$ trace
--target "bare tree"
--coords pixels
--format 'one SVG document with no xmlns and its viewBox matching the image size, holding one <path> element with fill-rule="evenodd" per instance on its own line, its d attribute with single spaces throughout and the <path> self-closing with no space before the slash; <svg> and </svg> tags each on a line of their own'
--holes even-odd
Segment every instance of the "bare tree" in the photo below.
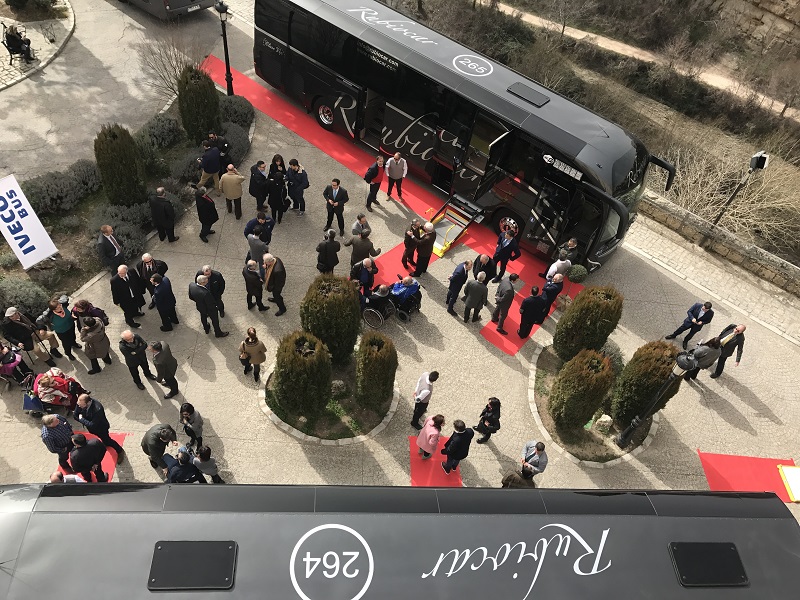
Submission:
<svg viewBox="0 0 800 600">
<path fill-rule="evenodd" d="M 136 44 L 144 72 L 150 77 L 150 83 L 153 88 L 163 99 L 168 100 L 177 94 L 177 81 L 184 68 L 188 65 L 198 67 L 206 56 L 197 37 L 191 33 L 174 25 L 167 25 L 160 33 L 154 34 L 150 31 L 140 36 L 140 41 Z"/>
<path fill-rule="evenodd" d="M 548 19 L 557 25 L 558 41 L 558 45 L 563 45 L 567 26 L 594 12 L 598 3 L 594 0 L 552 0 L 546 15 Z"/>
<path fill-rule="evenodd" d="M 781 118 L 785 116 L 786 111 L 790 108 L 794 107 L 798 99 L 800 99 L 800 58 L 795 57 L 784 60 L 777 64 L 773 70 L 769 87 L 773 95 L 783 103 L 783 107 L 780 113 Z"/>
</svg>

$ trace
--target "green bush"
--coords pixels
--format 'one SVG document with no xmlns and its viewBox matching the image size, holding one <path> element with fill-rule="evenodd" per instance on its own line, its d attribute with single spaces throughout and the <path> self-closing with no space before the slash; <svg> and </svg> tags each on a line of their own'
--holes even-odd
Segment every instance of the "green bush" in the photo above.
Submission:
<svg viewBox="0 0 800 600">
<path fill-rule="evenodd" d="M 25 8 L 28 3 L 28 0 L 5 0 L 5 3 L 10 7 L 15 10 L 20 10 Z"/>
<path fill-rule="evenodd" d="M 75 232 L 81 229 L 84 224 L 82 218 L 76 215 L 68 215 L 58 219 L 54 225 L 56 230 L 63 232 Z"/>
<path fill-rule="evenodd" d="M 11 269 L 21 264 L 13 251 L 8 252 L 4 252 L 0 254 L 0 268 L 7 269 Z"/>
<path fill-rule="evenodd" d="M 234 123 L 223 123 L 222 128 L 223 134 L 231 146 L 228 156 L 228 162 L 237 166 L 240 165 L 249 151 L 251 143 L 247 131 Z"/>
<path fill-rule="evenodd" d="M 587 423 L 602 405 L 603 399 L 613 383 L 614 376 L 610 361 L 594 350 L 581 350 L 577 355 L 564 365 L 555 380 L 549 398 L 549 411 L 557 426 L 568 431 L 580 429 Z"/>
<path fill-rule="evenodd" d="M 130 207 L 126 207 L 111 205 L 106 205 L 91 215 L 90 224 L 90 230 L 93 232 L 98 232 L 100 226 L 104 224 L 108 224 L 115 228 L 115 237 L 117 226 L 123 223 L 143 230 L 148 231 L 152 228 L 151 215 L 148 204 L 139 204 Z"/>
<path fill-rule="evenodd" d="M 55 3 L 55 0 L 31 0 L 31 3 L 34 8 L 43 12 L 47 12 L 51 10 Z"/>
<path fill-rule="evenodd" d="M 398 367 L 398 359 L 397 352 L 391 339 L 377 331 L 369 330 L 362 335 L 358 351 L 356 353 L 356 399 L 360 402 L 370 405 L 378 405 L 393 395 L 395 375 Z"/>
<path fill-rule="evenodd" d="M 151 178 L 157 178 L 164 177 L 170 174 L 170 169 L 166 162 L 160 155 L 157 147 L 154 141 L 149 137 L 145 131 L 141 131 L 134 135 L 134 140 L 136 144 L 138 154 L 142 161 L 146 175 Z"/>
<path fill-rule="evenodd" d="M 200 176 L 199 165 L 197 159 L 201 157 L 203 149 L 199 148 L 188 151 L 178 158 L 173 161 L 170 170 L 170 176 L 175 179 L 182 182 L 199 181 Z"/>
<path fill-rule="evenodd" d="M 37 318 L 45 309 L 50 299 L 50 294 L 41 286 L 27 278 L 9 276 L 0 280 L 0 306 L 6 307 L 15 306 L 21 311 L 29 313 Z"/>
<path fill-rule="evenodd" d="M 184 69 L 178 81 L 178 102 L 182 126 L 190 140 L 198 144 L 207 138 L 209 131 L 218 131 L 220 127 L 220 118 L 219 97 L 213 82 L 206 72 L 188 64 Z"/>
<path fill-rule="evenodd" d="M 625 427 L 650 404 L 658 391 L 668 378 L 679 350 L 672 344 L 662 341 L 654 341 L 646 344 L 638 349 L 623 370 L 614 387 L 611 414 L 615 422 Z M 676 394 L 680 386 L 681 378 L 677 378 L 663 395 L 654 412 L 662 409 L 671 397 Z"/>
<path fill-rule="evenodd" d="M 183 132 L 179 121 L 173 117 L 162 113 L 156 115 L 147 122 L 143 127 L 141 131 L 150 138 L 155 146 L 159 148 L 166 148 L 172 146 L 181 139 Z"/>
<path fill-rule="evenodd" d="M 100 173 L 95 162 L 87 159 L 80 159 L 74 163 L 67 169 L 67 173 L 71 174 L 82 188 L 82 192 L 81 199 L 98 190 L 101 186 L 101 180 Z"/>
<path fill-rule="evenodd" d="M 605 287 L 588 287 L 581 291 L 565 311 L 556 327 L 553 344 L 554 350 L 563 361 L 569 361 L 584 348 L 599 350 L 617 325 L 622 313 L 623 297 L 613 286 Z"/>
<path fill-rule="evenodd" d="M 52 171 L 25 181 L 21 185 L 23 192 L 33 208 L 39 216 L 50 214 L 63 214 L 73 208 L 85 195 L 83 186 L 69 173 Z"/>
<path fill-rule="evenodd" d="M 250 127 L 255 118 L 255 111 L 252 105 L 248 99 L 242 96 L 235 95 L 233 96 L 225 96 L 220 99 L 220 116 L 223 123 L 230 122 L 242 127 L 246 132 Z"/>
<path fill-rule="evenodd" d="M 105 191 L 110 202 L 117 205 L 130 206 L 145 202 L 146 196 L 144 184 L 145 178 L 144 164 L 140 156 L 136 143 L 128 130 L 117 123 L 103 126 L 94 141 L 95 156 Z"/>
<path fill-rule="evenodd" d="M 321 340 L 307 332 L 299 331 L 288 335 L 282 339 L 277 350 L 274 391 L 277 402 L 285 409 L 296 414 L 307 416 L 317 415 L 323 411 L 331 397 L 331 362 L 328 350 Z"/>
<path fill-rule="evenodd" d="M 116 225 L 113 225 L 115 238 L 121 243 L 126 257 L 132 260 L 140 257 L 144 250 L 147 239 L 147 232 L 141 228 L 126 222 L 120 222 Z"/>
<path fill-rule="evenodd" d="M 575 264 L 570 267 L 567 272 L 567 279 L 572 283 L 576 283 L 580 284 L 586 279 L 588 275 L 588 271 L 584 266 L 579 264 Z"/>
<path fill-rule="evenodd" d="M 301 323 L 304 330 L 309 332 L 321 339 L 330 350 L 334 364 L 346 364 L 351 356 L 361 328 L 361 314 L 358 293 L 352 283 L 344 278 L 331 275 L 320 275 L 313 281 L 301 303 L 300 310 Z"/>
</svg>

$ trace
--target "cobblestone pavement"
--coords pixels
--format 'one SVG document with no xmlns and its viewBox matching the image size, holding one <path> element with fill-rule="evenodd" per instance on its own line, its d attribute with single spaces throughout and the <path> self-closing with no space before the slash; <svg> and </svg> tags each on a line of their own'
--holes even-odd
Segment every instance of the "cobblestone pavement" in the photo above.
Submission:
<svg viewBox="0 0 800 600">
<path fill-rule="evenodd" d="M 503 429 L 487 445 L 475 447 L 461 469 L 466 486 L 498 486 L 503 473 L 514 465 L 524 442 L 541 436 L 528 408 L 529 360 L 537 346 L 548 345 L 554 324 L 549 321 L 514 358 L 501 353 L 478 334 L 478 328 L 453 319 L 444 311 L 445 281 L 455 265 L 473 253 L 461 246 L 433 264 L 422 280 L 425 287 L 423 309 L 407 326 L 392 320 L 383 330 L 394 339 L 401 359 L 396 381 L 402 393 L 397 414 L 382 433 L 363 443 L 337 448 L 299 442 L 273 425 L 259 409 L 257 386 L 241 374 L 236 348 L 248 325 L 256 326 L 273 356 L 279 339 L 299 326 L 299 302 L 316 270 L 314 251 L 324 220 L 321 196 L 322 184 L 336 175 L 354 198 L 345 215 L 352 220 L 366 191 L 360 174 L 350 172 L 279 123 L 259 114 L 253 146 L 243 168 L 278 151 L 286 158 L 296 157 L 308 168 L 312 186 L 307 192 L 308 211 L 303 217 L 290 213 L 276 229 L 271 250 L 283 259 L 288 271 L 286 316 L 246 311 L 241 270 L 246 249 L 241 222 L 224 212 L 209 245 L 201 243 L 193 210 L 180 221 L 178 244 L 150 243 L 149 251 L 169 264 L 182 324 L 171 333 L 160 333 L 156 315 L 151 311 L 141 320 L 143 338 L 167 340 L 179 362 L 180 396 L 164 401 L 162 387 L 148 382 L 146 391 L 137 390 L 115 350 L 113 363 L 101 375 L 87 376 L 88 363 L 79 351 L 75 364 L 61 358 L 58 365 L 84 382 L 105 405 L 114 430 L 131 433 L 125 444 L 130 459 L 117 469 L 120 481 L 159 481 L 138 446 L 145 429 L 158 422 L 176 424 L 179 402 L 192 401 L 206 419 L 205 437 L 222 465 L 223 477 L 230 482 L 409 485 L 408 441 L 411 391 L 421 371 L 436 368 L 441 374 L 430 410 L 473 424 L 487 397 L 495 395 L 503 400 Z M 715 333 L 731 321 L 748 323 L 748 338 L 741 367 L 730 366 L 718 381 L 701 374 L 698 385 L 684 386 L 662 414 L 661 425 L 650 447 L 632 460 L 607 469 L 581 467 L 554 451 L 539 484 L 547 487 L 708 489 L 695 450 L 795 459 L 799 412 L 796 375 L 790 367 L 800 361 L 800 347 L 721 300 L 711 330 Z M 662 337 L 680 323 L 688 306 L 712 293 L 733 303 L 742 295 L 742 309 L 751 315 L 758 301 L 767 306 L 779 293 L 765 284 L 737 294 L 749 277 L 741 271 L 695 251 L 691 245 L 641 218 L 632 230 L 630 240 L 603 268 L 591 276 L 587 284 L 615 284 L 626 297 L 623 318 L 614 336 L 628 358 L 644 342 Z M 40 442 L 37 423 L 22 413 L 18 389 L 0 394 L 0 483 L 44 480 L 57 463 Z M 224 327 L 232 336 L 220 340 L 205 335 L 185 291 L 195 271 L 206 262 L 222 272 L 228 281 Z M 370 218 L 376 244 L 387 250 L 400 242 L 409 214 L 405 207 L 381 197 L 382 205 Z M 108 333 L 115 341 L 125 326 L 120 313 L 111 305 L 107 274 L 75 294 L 107 309 L 113 318 Z M 245 73 L 251 66 L 251 38 L 232 27 L 230 41 L 234 67 Z M 796 307 L 787 303 L 782 321 L 797 323 L 800 316 Z M 253 199 L 245 197 L 245 218 L 253 214 Z M 694 280 L 703 281 L 707 289 L 696 287 Z"/>
</svg>

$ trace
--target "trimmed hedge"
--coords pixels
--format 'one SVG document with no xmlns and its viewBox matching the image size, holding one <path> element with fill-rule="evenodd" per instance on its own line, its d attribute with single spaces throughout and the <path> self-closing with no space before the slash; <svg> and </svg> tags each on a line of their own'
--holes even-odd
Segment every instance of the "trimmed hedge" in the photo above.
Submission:
<svg viewBox="0 0 800 600">
<path fill-rule="evenodd" d="M 274 393 L 277 401 L 285 409 L 296 414 L 307 416 L 317 415 L 324 410 L 331 396 L 331 362 L 327 347 L 318 338 L 307 332 L 298 331 L 288 335 L 282 339 L 277 350 Z"/>
<path fill-rule="evenodd" d="M 358 401 L 370 405 L 377 405 L 393 396 L 395 375 L 398 367 L 398 356 L 394 345 L 390 338 L 379 332 L 371 330 L 362 335 L 356 358 L 356 389 L 355 396 Z"/>
<path fill-rule="evenodd" d="M 220 119 L 219 98 L 214 84 L 208 74 L 192 65 L 186 65 L 178 80 L 178 102 L 182 125 L 190 140 L 198 144 L 207 139 L 209 131 L 218 131 L 220 127 Z"/>
<path fill-rule="evenodd" d="M 668 378 L 678 353 L 677 347 L 664 341 L 654 341 L 646 344 L 638 349 L 623 370 L 615 385 L 612 402 L 611 415 L 620 426 L 625 427 L 652 402 L 655 395 Z M 667 403 L 677 392 L 680 386 L 681 378 L 676 378 L 673 384 L 666 390 L 654 412 L 663 409 Z"/>
<path fill-rule="evenodd" d="M 584 426 L 603 404 L 603 399 L 613 383 L 614 375 L 609 359 L 593 350 L 584 349 L 563 366 L 556 379 L 549 397 L 549 411 L 557 426 L 565 430 L 577 430 Z"/>
<path fill-rule="evenodd" d="M 588 287 L 581 291 L 565 311 L 562 317 L 557 324 L 553 342 L 553 347 L 558 356 L 566 362 L 570 360 L 585 348 L 599 350 L 617 325 L 622 314 L 623 296 L 613 286 L 605 287 Z"/>
<path fill-rule="evenodd" d="M 200 165 L 196 160 L 202 156 L 202 148 L 198 148 L 186 151 L 183 155 L 173 161 L 171 168 L 170 176 L 175 179 L 182 182 L 199 181 L 200 175 Z M 213 185 L 213 179 L 210 183 Z"/>
<path fill-rule="evenodd" d="M 139 153 L 137 145 L 130 133 L 127 129 L 116 123 L 112 125 L 103 125 L 94 142 L 95 156 L 105 191 L 111 203 L 116 205 L 129 206 L 145 202 L 146 196 L 144 183 L 145 179 L 144 165 Z"/>
<path fill-rule="evenodd" d="M 0 306 L 6 308 L 14 306 L 23 312 L 27 312 L 35 318 L 39 316 L 46 308 L 51 296 L 42 286 L 26 278 L 25 279 L 13 276 L 9 276 L 0 280 Z"/>
<path fill-rule="evenodd" d="M 148 176 L 155 178 L 164 177 L 170 175 L 170 169 L 165 160 L 159 156 L 158 148 L 156 144 L 146 131 L 139 131 L 134 137 L 138 153 L 142 161 L 145 172 Z"/>
<path fill-rule="evenodd" d="M 300 307 L 301 322 L 303 329 L 320 338 L 327 346 L 331 353 L 334 364 L 346 364 L 350 359 L 361 328 L 361 314 L 358 294 L 351 282 L 344 278 L 331 275 L 320 275 L 310 285 Z"/>
<path fill-rule="evenodd" d="M 21 185 L 23 192 L 33 208 L 39 216 L 51 214 L 62 214 L 70 210 L 86 195 L 84 186 L 80 184 L 76 178 L 68 173 L 52 171 L 22 182 Z"/>
<path fill-rule="evenodd" d="M 155 146 L 159 148 L 166 148 L 171 146 L 180 140 L 183 135 L 183 131 L 180 122 L 174 117 L 162 113 L 156 115 L 147 122 L 142 128 L 141 132 L 148 136 Z"/>
<path fill-rule="evenodd" d="M 101 178 L 100 173 L 95 162 L 87 159 L 80 159 L 74 163 L 67 169 L 67 173 L 73 176 L 83 190 L 80 200 L 101 188 Z"/>
<path fill-rule="evenodd" d="M 239 166 L 242 162 L 249 151 L 251 143 L 247 130 L 234 123 L 227 122 L 222 124 L 222 131 L 224 136 L 230 145 L 230 150 L 228 156 L 229 163 Z"/>
<path fill-rule="evenodd" d="M 248 99 L 242 96 L 235 95 L 233 96 L 224 96 L 219 100 L 220 116 L 223 123 L 231 122 L 248 131 L 255 118 L 255 111 L 253 106 Z"/>
</svg>

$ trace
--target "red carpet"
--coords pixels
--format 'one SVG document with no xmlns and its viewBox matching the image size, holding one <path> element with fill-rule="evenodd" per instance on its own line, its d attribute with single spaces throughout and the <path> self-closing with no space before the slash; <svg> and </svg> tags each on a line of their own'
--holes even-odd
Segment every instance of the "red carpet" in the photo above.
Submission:
<svg viewBox="0 0 800 600">
<path fill-rule="evenodd" d="M 370 150 L 341 135 L 323 129 L 301 106 L 266 88 L 266 84 L 250 78 L 232 69 L 237 94 L 246 97 L 254 107 L 286 127 L 336 160 L 344 167 L 356 173 L 364 173 L 375 157 Z M 514 356 L 528 339 L 520 340 L 516 333 L 519 323 L 519 306 L 524 298 L 528 296 L 532 285 L 543 286 L 544 280 L 537 275 L 550 266 L 531 253 L 525 252 L 520 259 L 509 264 L 507 272 L 517 272 L 524 286 L 518 292 L 504 327 L 510 333 L 506 337 L 496 332 L 496 325 L 490 322 L 490 312 L 482 311 L 484 326 L 481 331 L 484 338 L 505 353 Z M 403 181 L 404 206 L 412 210 L 423 220 L 430 220 L 442 205 L 443 200 L 430 189 L 416 184 L 410 178 Z M 376 283 L 395 283 L 397 273 L 403 274 L 407 272 L 399 262 L 404 249 L 402 243 L 390 250 L 385 248 L 383 253 L 376 259 L 380 271 L 376 278 Z M 459 241 L 479 253 L 493 254 L 497 238 L 492 229 L 474 224 Z M 203 67 L 218 85 L 225 87 L 225 64 L 218 58 L 210 54 L 203 63 Z M 574 283 L 569 294 L 573 297 L 584 287 Z M 463 315 L 463 307 L 457 303 L 456 311 Z M 493 301 L 494 286 L 490 290 L 490 301 Z M 438 257 L 434 255 L 430 258 L 432 264 Z M 425 285 L 425 276 L 419 282 Z M 537 331 L 535 326 L 530 335 Z"/>
<path fill-rule="evenodd" d="M 440 437 L 439 444 L 436 450 L 429 459 L 423 459 L 422 455 L 418 453 L 418 447 L 416 443 L 417 436 L 408 436 L 410 448 L 410 459 L 411 485 L 421 487 L 463 487 L 459 468 L 446 475 L 441 466 L 446 457 L 441 454 L 440 450 L 449 438 L 444 436 Z"/>
<path fill-rule="evenodd" d="M 794 466 L 794 461 L 790 459 L 776 459 L 705 453 L 697 450 L 711 491 L 737 491 L 760 492 L 766 491 L 775 492 L 785 503 L 790 501 L 788 493 L 777 466 L 780 464 Z"/>
<path fill-rule="evenodd" d="M 116 466 L 117 454 L 113 448 L 107 446 L 107 451 L 102 462 L 102 470 L 108 474 L 108 481 L 112 482 Z M 131 434 L 125 433 L 111 433 L 110 437 L 124 448 L 124 444 L 126 437 Z M 86 431 L 74 430 L 74 434 L 83 434 L 87 439 L 96 438 L 98 437 Z M 96 482 L 94 475 L 92 475 L 92 481 Z M 59 466 L 59 471 L 64 471 Z"/>
<path fill-rule="evenodd" d="M 401 260 L 404 250 L 404 246 L 402 243 L 386 251 L 386 249 L 379 255 L 373 259 L 380 270 L 375 277 L 375 284 L 385 284 L 392 285 L 398 281 L 397 276 L 399 274 L 403 276 L 413 273 L 413 266 L 411 271 L 403 267 Z M 421 285 L 425 286 L 427 277 L 423 275 L 417 279 Z M 439 258 L 434 253 L 431 257 L 429 265 Z M 423 288 L 423 304 L 427 296 Z"/>
</svg>

